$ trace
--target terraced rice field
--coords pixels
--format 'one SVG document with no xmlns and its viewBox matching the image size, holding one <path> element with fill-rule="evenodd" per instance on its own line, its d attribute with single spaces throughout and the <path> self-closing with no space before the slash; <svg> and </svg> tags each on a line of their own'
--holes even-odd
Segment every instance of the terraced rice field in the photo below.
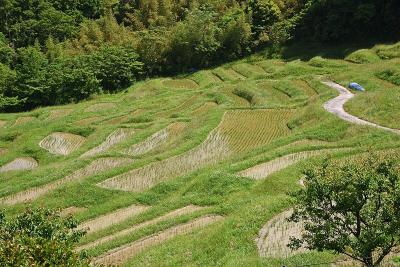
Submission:
<svg viewBox="0 0 400 267">
<path fill-rule="evenodd" d="M 188 79 L 177 79 L 173 80 L 167 80 L 163 81 L 163 85 L 170 88 L 174 88 L 189 89 L 195 89 L 199 86 L 198 85 L 195 81 Z"/>
<path fill-rule="evenodd" d="M 31 188 L 25 191 L 20 192 L 16 194 L 0 199 L 0 203 L 8 205 L 13 205 L 19 203 L 29 202 L 34 200 L 70 182 L 76 182 L 84 179 L 93 175 L 99 174 L 106 171 L 123 166 L 125 166 L 133 162 L 133 160 L 125 158 L 102 158 L 95 160 L 87 166 L 83 168 L 78 170 L 62 179 L 56 181 L 43 186 Z M 24 162 L 23 166 L 27 166 L 31 167 L 34 163 L 31 158 L 30 162 Z"/>
<path fill-rule="evenodd" d="M 190 205 L 179 209 L 174 210 L 166 214 L 148 221 L 138 224 L 110 235 L 105 236 L 94 241 L 80 246 L 76 249 L 80 251 L 85 249 L 89 249 L 97 246 L 111 241 L 131 234 L 139 230 L 149 226 L 154 225 L 160 222 L 195 212 L 205 208 L 197 206 Z"/>
<path fill-rule="evenodd" d="M 267 144 L 277 138 L 290 134 L 290 131 L 286 124 L 293 114 L 291 110 L 237 110 L 235 111 L 230 111 L 226 112 L 222 121 L 219 127 L 219 133 L 223 136 L 227 138 L 229 149 L 237 152 L 241 152 L 253 149 L 262 145 Z"/>
<path fill-rule="evenodd" d="M 117 107 L 115 103 L 97 103 L 99 104 L 95 104 L 91 106 L 90 106 L 83 111 L 87 112 L 96 112 L 109 110 L 114 109 Z"/>
<path fill-rule="evenodd" d="M 183 154 L 152 164 L 143 167 L 112 178 L 98 184 L 100 187 L 116 189 L 127 191 L 142 191 L 170 178 L 183 175 L 209 165 L 215 164 L 231 155 L 235 152 L 241 152 L 252 149 L 264 144 L 267 144 L 276 138 L 289 133 L 289 130 L 285 124 L 291 115 L 291 111 L 269 110 L 248 110 L 244 111 L 230 111 L 226 112 L 220 124 L 207 138 L 201 145 Z"/>
<path fill-rule="evenodd" d="M 58 110 L 54 110 L 50 111 L 50 113 L 47 119 L 48 120 L 54 120 L 62 118 L 67 116 L 74 111 L 71 109 L 60 109 Z"/>
<path fill-rule="evenodd" d="M 12 125 L 15 127 L 23 125 L 30 122 L 34 121 L 37 118 L 30 116 L 26 117 L 21 117 L 17 118 L 14 124 Z"/>
<path fill-rule="evenodd" d="M 40 147 L 44 149 L 53 154 L 59 155 L 63 155 L 65 156 L 70 154 L 81 147 L 86 140 L 84 137 L 78 135 L 67 133 L 60 133 L 56 132 L 48 136 L 42 140 L 39 144 Z"/>
<path fill-rule="evenodd" d="M 150 207 L 135 204 L 126 208 L 122 208 L 115 211 L 111 213 L 103 215 L 91 220 L 84 222 L 78 226 L 78 229 L 86 229 L 89 233 L 93 233 L 112 226 L 139 214 L 146 211 Z"/>
<path fill-rule="evenodd" d="M 225 138 L 216 131 L 213 131 L 201 145 L 184 154 L 169 158 L 163 161 L 157 162 L 112 178 L 105 180 L 97 185 L 104 188 L 138 192 L 139 192 L 149 188 L 161 182 L 177 176 L 183 175 L 210 164 L 216 163 L 223 158 L 229 156 L 231 152 L 230 152 L 228 144 Z"/>
<path fill-rule="evenodd" d="M 185 127 L 185 123 L 174 123 L 169 126 L 155 133 L 140 143 L 133 146 L 129 148 L 126 152 L 126 154 L 134 156 L 138 156 L 149 152 L 160 147 L 168 142 L 172 138 L 176 135 L 181 133 Z"/>
<path fill-rule="evenodd" d="M 102 153 L 106 152 L 116 145 L 124 141 L 132 135 L 134 134 L 134 130 L 132 129 L 117 129 L 108 136 L 104 142 L 102 142 L 99 146 L 95 147 L 88 151 L 84 153 L 81 157 L 83 158 L 88 157 L 92 157 Z"/>
<path fill-rule="evenodd" d="M 275 159 L 268 162 L 257 165 L 245 170 L 238 173 L 238 175 L 246 177 L 257 180 L 265 178 L 274 173 L 297 163 L 303 160 L 316 156 L 342 151 L 349 150 L 347 149 L 324 149 L 320 150 L 315 150 L 307 151 L 286 155 Z"/>
<path fill-rule="evenodd" d="M 245 77 L 248 78 L 255 76 L 261 76 L 266 74 L 266 72 L 260 67 L 259 66 L 246 63 L 240 63 L 242 64 L 237 64 L 232 67 L 233 70 Z"/>
<path fill-rule="evenodd" d="M 287 245 L 290 243 L 291 237 L 300 238 L 304 230 L 303 224 L 299 223 L 289 222 L 288 219 L 293 212 L 293 210 L 289 210 L 280 214 L 268 221 L 268 222 L 260 231 L 257 238 L 256 237 L 256 242 L 259 254 L 262 257 L 281 258 L 285 258 L 301 253 L 303 253 L 307 250 L 304 248 L 294 251 L 290 249 Z"/>
<path fill-rule="evenodd" d="M 98 264 L 109 265 L 119 265 L 125 262 L 130 258 L 134 256 L 149 247 L 157 245 L 167 240 L 179 235 L 187 234 L 197 229 L 206 227 L 211 224 L 219 221 L 223 219 L 223 216 L 210 215 L 188 222 L 188 223 L 175 226 L 164 231 L 144 238 L 127 245 L 108 252 L 108 253 L 99 257 L 94 260 L 94 263 Z"/>
<path fill-rule="evenodd" d="M 2 173 L 12 171 L 23 171 L 30 170 L 34 169 L 38 167 L 38 163 L 35 159 L 28 157 L 24 157 L 26 158 L 18 158 L 8 163 L 1 167 L 0 168 L 0 173 Z"/>
<path fill-rule="evenodd" d="M 398 86 L 369 75 L 398 63 L 390 60 L 372 64 L 353 64 L 343 60 L 297 61 L 270 60 L 260 55 L 185 76 L 154 79 L 138 82 L 123 93 L 96 96 L 90 100 L 62 107 L 42 108 L 21 114 L 0 114 L 0 208 L 12 215 L 19 213 L 26 203 L 34 207 L 43 206 L 61 210 L 61 216 L 75 215 L 80 224 L 80 229 L 90 228 L 89 233 L 76 247 L 76 251 L 86 250 L 96 263 L 136 266 L 296 266 L 341 260 L 336 255 L 300 250 L 292 253 L 286 246 L 290 236 L 301 234 L 302 226 L 286 222 L 291 209 L 290 194 L 307 185 L 300 182 L 305 165 L 326 155 L 337 158 L 352 156 L 371 150 L 399 149 L 400 137 L 394 133 L 347 122 L 323 109 L 323 104 L 337 96 L 337 92 L 320 82 L 330 79 L 343 85 L 351 81 L 359 81 L 367 87 L 366 93 L 358 93 L 343 107 L 346 112 L 372 122 L 398 129 Z"/>
</svg>

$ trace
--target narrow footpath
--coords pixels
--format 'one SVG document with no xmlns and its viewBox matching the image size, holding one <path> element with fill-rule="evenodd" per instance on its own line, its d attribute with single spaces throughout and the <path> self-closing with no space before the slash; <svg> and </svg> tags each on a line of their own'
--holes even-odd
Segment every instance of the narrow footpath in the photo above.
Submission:
<svg viewBox="0 0 400 267">
<path fill-rule="evenodd" d="M 324 84 L 338 91 L 339 92 L 339 96 L 325 103 L 323 107 L 329 112 L 335 115 L 344 120 L 352 123 L 361 125 L 365 125 L 381 129 L 395 133 L 400 135 L 400 129 L 394 129 L 382 126 L 362 119 L 352 115 L 348 113 L 344 110 L 344 104 L 356 95 L 352 93 L 347 89 L 336 83 L 329 81 L 327 81 L 322 84 Z"/>
</svg>

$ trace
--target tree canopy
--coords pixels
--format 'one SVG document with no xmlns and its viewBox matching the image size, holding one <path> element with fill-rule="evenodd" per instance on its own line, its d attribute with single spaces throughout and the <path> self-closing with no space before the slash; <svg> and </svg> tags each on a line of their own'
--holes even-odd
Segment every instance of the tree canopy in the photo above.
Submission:
<svg viewBox="0 0 400 267">
<path fill-rule="evenodd" d="M 270 45 L 278 54 L 282 45 L 289 41 L 307 40 L 325 42 L 359 41 L 368 38 L 394 40 L 400 39 L 400 4 L 395 0 L 351 0 L 193 0 L 189 1 L 173 0 L 81 0 L 77 1 L 45 0 L 5 0 L 0 2 L 0 111 L 17 111 L 30 109 L 40 106 L 79 101 L 99 92 L 114 92 L 125 88 L 138 79 L 161 74 L 173 74 L 206 67 L 242 57 Z M 100 73 L 94 64 L 101 64 L 113 77 L 108 78 Z M 100 62 L 105 53 L 113 53 L 111 62 Z M 60 73 L 62 77 L 45 75 L 54 72 Z M 122 69 L 121 76 L 115 70 L 112 74 L 111 69 Z M 71 68 L 72 63 L 76 63 L 77 69 Z M 133 59 L 132 66 L 126 63 Z"/>
<path fill-rule="evenodd" d="M 295 248 L 304 245 L 310 249 L 323 250 L 329 250 L 345 254 L 367 266 L 378 266 L 387 255 L 396 247 L 400 245 L 400 154 L 395 152 L 384 152 L 360 157 L 346 161 L 332 160 L 325 161 L 322 165 L 307 171 L 305 181 L 306 188 L 296 195 L 297 203 L 297 208 L 291 219 L 298 222 L 302 221 L 305 225 L 305 232 L 301 239 L 293 239 L 290 245 Z"/>
</svg>

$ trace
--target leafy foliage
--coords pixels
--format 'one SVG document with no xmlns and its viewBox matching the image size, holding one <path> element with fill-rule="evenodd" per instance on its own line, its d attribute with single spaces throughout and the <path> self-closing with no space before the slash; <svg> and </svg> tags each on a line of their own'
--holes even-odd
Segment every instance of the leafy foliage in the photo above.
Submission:
<svg viewBox="0 0 400 267">
<path fill-rule="evenodd" d="M 291 247 L 298 247 L 304 243 L 309 249 L 326 250 L 332 250 L 336 252 L 343 253 L 363 263 L 367 266 L 378 266 L 384 258 L 392 249 L 400 244 L 400 154 L 393 152 L 364 156 L 343 162 L 329 160 L 324 162 L 321 166 L 307 171 L 305 181 L 306 189 L 302 190 L 296 197 L 298 201 L 298 207 L 291 220 L 296 221 L 304 221 L 306 231 L 301 240 L 297 239 L 292 240 Z"/>
<path fill-rule="evenodd" d="M 3 213 L 0 213 L 0 264 L 3 266 L 89 266 L 89 262 L 84 257 L 77 254 L 73 251 L 73 245 L 78 242 L 85 232 L 76 230 L 77 224 L 71 217 L 65 218 L 60 217 L 57 212 L 42 208 L 33 209 L 28 208 L 25 212 L 19 215 L 14 219 L 7 219 Z"/>
</svg>

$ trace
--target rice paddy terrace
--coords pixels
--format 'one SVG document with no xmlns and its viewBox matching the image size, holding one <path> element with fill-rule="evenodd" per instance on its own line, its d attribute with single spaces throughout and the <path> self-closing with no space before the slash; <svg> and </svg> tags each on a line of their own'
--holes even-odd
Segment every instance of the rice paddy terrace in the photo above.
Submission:
<svg viewBox="0 0 400 267">
<path fill-rule="evenodd" d="M 349 157 L 372 150 L 398 149 L 400 145 L 400 134 L 395 130 L 400 128 L 400 86 L 395 79 L 381 73 L 399 73 L 400 54 L 392 51 L 397 46 L 387 46 L 354 52 L 346 59 L 332 60 L 316 57 L 308 61 L 268 60 L 257 54 L 244 60 L 185 76 L 147 80 L 136 84 L 123 93 L 98 96 L 88 101 L 66 106 L 42 108 L 23 114 L 0 114 L 0 207 L 10 214 L 16 214 L 28 204 L 61 209 L 63 216 L 72 214 L 80 221 L 80 229 L 88 229 L 88 233 L 77 247 L 77 251 L 86 250 L 96 264 L 138 266 L 258 266 L 296 266 L 341 261 L 339 257 L 326 252 L 301 250 L 293 252 L 285 246 L 289 236 L 301 233 L 303 225 L 288 223 L 285 219 L 290 214 L 291 202 L 289 194 L 301 188 L 302 170 L 307 163 L 326 157 Z M 343 107 L 351 115 L 383 127 L 379 128 L 344 120 L 324 109 L 324 104 L 338 96 L 338 92 L 327 85 L 328 80 L 345 86 L 350 80 L 362 83 L 366 89 L 366 93 L 357 93 Z"/>
</svg>

